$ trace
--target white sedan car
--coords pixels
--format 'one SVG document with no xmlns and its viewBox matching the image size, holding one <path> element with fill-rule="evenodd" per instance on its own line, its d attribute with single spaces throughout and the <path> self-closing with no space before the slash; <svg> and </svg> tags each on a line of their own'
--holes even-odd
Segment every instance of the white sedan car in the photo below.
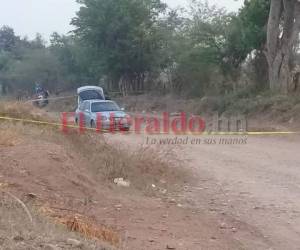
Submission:
<svg viewBox="0 0 300 250">
<path fill-rule="evenodd" d="M 104 100 L 87 100 L 82 102 L 81 102 L 75 113 L 75 123 L 78 124 L 83 125 L 87 127 L 96 128 L 104 130 L 122 130 L 129 131 L 131 125 L 130 118 L 114 101 Z"/>
</svg>

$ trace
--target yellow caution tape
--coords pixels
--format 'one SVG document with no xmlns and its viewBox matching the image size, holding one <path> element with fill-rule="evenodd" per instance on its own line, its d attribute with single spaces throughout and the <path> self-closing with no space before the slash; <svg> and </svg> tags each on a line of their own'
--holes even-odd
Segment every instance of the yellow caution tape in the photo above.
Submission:
<svg viewBox="0 0 300 250">
<path fill-rule="evenodd" d="M 223 136 L 234 135 L 240 136 L 263 135 L 291 135 L 300 134 L 300 132 L 294 131 L 275 131 L 267 132 L 269 131 L 266 131 L 262 132 L 201 132 L 197 132 L 195 133 L 193 132 L 175 133 L 175 135 L 191 135 L 206 136 L 211 135 L 209 136 L 217 135 L 215 136 L 220 136 L 225 135 Z M 0 116 L 0 120 L 12 121 L 28 123 L 40 125 L 46 125 L 65 128 L 73 128 L 80 129 L 80 126 L 76 125 L 69 125 L 61 123 L 58 123 L 43 121 L 27 119 L 9 117 L 5 116 Z M 96 128 L 90 128 L 84 127 L 84 130 L 87 130 L 101 132 L 110 132 L 110 130 L 100 130 Z M 163 132 L 159 132 L 157 133 L 147 133 L 150 135 L 156 135 L 169 134 L 171 133 Z M 137 134 L 141 134 L 138 131 Z"/>
</svg>

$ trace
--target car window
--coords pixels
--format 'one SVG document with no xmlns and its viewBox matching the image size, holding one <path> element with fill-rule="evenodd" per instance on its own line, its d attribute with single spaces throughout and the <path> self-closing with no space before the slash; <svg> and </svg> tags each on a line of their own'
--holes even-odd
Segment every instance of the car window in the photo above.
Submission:
<svg viewBox="0 0 300 250">
<path fill-rule="evenodd" d="M 79 111 L 84 111 L 84 103 L 80 103 L 79 107 Z"/>
<path fill-rule="evenodd" d="M 84 104 L 83 111 L 84 111 L 88 110 L 89 112 L 90 108 L 90 103 L 89 102 L 85 102 Z"/>
<path fill-rule="evenodd" d="M 120 111 L 120 109 L 118 105 L 116 103 L 112 102 L 95 102 L 97 103 L 92 103 L 91 111 L 94 112 L 107 112 L 116 111 Z"/>
<path fill-rule="evenodd" d="M 96 100 L 94 99 L 102 100 L 104 99 L 102 95 L 98 91 L 92 90 L 87 90 L 85 91 L 80 93 L 79 95 L 82 101 L 83 100 Z"/>
</svg>

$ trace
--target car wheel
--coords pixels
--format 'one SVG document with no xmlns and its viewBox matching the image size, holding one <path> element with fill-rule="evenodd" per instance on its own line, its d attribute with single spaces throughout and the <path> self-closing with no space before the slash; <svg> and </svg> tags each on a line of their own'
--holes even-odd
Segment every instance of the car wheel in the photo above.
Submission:
<svg viewBox="0 0 300 250">
<path fill-rule="evenodd" d="M 96 125 L 93 119 L 90 124 L 91 129 L 92 128 L 96 128 Z"/>
</svg>

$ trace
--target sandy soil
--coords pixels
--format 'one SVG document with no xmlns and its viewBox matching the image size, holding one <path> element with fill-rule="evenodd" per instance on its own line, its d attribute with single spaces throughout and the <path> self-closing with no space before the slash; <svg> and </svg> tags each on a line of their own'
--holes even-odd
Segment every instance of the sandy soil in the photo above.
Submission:
<svg viewBox="0 0 300 250">
<path fill-rule="evenodd" d="M 149 249 L 264 249 L 300 249 L 300 162 L 299 149 L 300 137 L 292 136 L 255 136 L 241 139 L 242 145 L 220 144 L 220 137 L 203 137 L 183 136 L 182 139 L 187 139 L 187 144 L 165 145 L 157 143 L 150 146 L 158 149 L 171 148 L 175 151 L 177 159 L 182 162 L 183 167 L 194 173 L 195 181 L 187 184 L 181 192 L 173 193 L 167 192 L 166 196 L 148 197 L 132 189 L 109 187 L 98 182 L 87 170 L 86 162 L 62 145 L 37 139 L 25 140 L 12 147 L 0 146 L 0 184 L 7 183 L 12 191 L 25 201 L 28 193 L 35 193 L 40 204 L 46 204 L 59 212 L 68 210 L 83 214 L 93 219 L 95 223 L 111 227 L 119 234 L 122 241 L 122 249 L 138 250 Z M 132 133 L 125 135 L 106 135 L 108 143 L 124 147 L 124 149 L 133 151 L 142 146 L 146 146 L 147 141 L 154 139 L 158 142 L 162 139 L 175 139 L 174 135 L 137 135 Z M 192 143 L 193 139 L 201 139 L 196 146 Z M 233 139 L 230 137 L 221 137 L 222 139 Z"/>
<path fill-rule="evenodd" d="M 191 145 L 195 137 L 189 136 L 187 145 L 166 145 L 156 144 L 151 147 L 174 147 L 179 158 L 185 161 L 185 167 L 193 171 L 198 180 L 197 185 L 187 185 L 183 194 L 178 194 L 176 198 L 178 204 L 182 204 L 184 208 L 190 208 L 197 209 L 198 213 L 215 218 L 211 223 L 219 223 L 218 227 L 224 232 L 230 233 L 230 241 L 234 239 L 239 242 L 242 249 L 300 249 L 300 159 L 299 152 L 300 136 L 254 136 L 240 139 L 246 140 L 247 144 L 229 145 L 219 144 L 221 139 L 229 139 L 233 137 L 200 137 L 201 143 L 197 145 Z M 160 136 L 131 135 L 109 137 L 112 144 L 116 141 L 132 147 L 149 142 L 152 137 L 158 141 L 162 138 L 173 139 L 177 136 Z M 182 139 L 186 139 L 185 135 Z"/>
<path fill-rule="evenodd" d="M 0 146 L 0 182 L 2 187 L 6 187 L 13 193 L 27 204 L 33 204 L 51 209 L 60 216 L 79 214 L 90 218 L 96 225 L 108 227 L 118 235 L 121 241 L 120 249 L 136 250 L 151 249 L 242 249 L 243 244 L 233 238 L 234 232 L 226 231 L 220 228 L 220 223 L 214 216 L 199 210 L 197 207 L 181 207 L 174 198 L 174 194 L 166 197 L 147 197 L 133 189 L 109 187 L 98 181 L 88 170 L 88 166 L 78 155 L 58 144 L 37 139 L 27 140 L 24 137 L 22 142 L 14 146 Z M 28 197 L 32 192 L 35 196 L 34 200 Z M 0 235 L 4 239 L 7 235 Z"/>
</svg>

